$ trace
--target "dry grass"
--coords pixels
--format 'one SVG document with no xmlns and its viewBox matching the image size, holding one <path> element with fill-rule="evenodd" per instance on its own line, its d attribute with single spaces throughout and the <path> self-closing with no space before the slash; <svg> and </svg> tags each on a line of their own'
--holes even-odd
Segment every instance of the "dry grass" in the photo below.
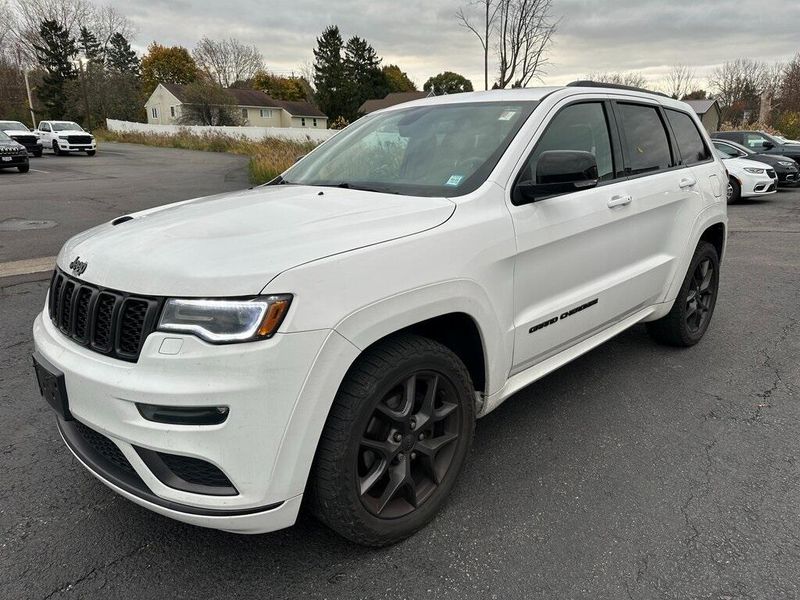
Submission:
<svg viewBox="0 0 800 600">
<path fill-rule="evenodd" d="M 262 141 L 256 142 L 241 138 L 234 138 L 219 134 L 211 134 L 197 135 L 186 132 L 180 132 L 174 135 L 132 132 L 113 132 L 104 130 L 93 132 L 99 141 L 111 141 L 212 152 L 226 152 L 250 157 L 249 170 L 250 179 L 253 184 L 259 184 L 271 180 L 292 165 L 298 157 L 307 153 L 318 145 L 316 142 L 298 142 L 275 138 L 266 138 Z"/>
</svg>

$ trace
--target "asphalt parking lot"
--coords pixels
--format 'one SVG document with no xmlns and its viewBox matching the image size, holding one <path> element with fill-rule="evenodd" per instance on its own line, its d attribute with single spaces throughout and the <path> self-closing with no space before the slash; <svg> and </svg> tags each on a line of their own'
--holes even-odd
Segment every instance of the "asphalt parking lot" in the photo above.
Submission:
<svg viewBox="0 0 800 600">
<path fill-rule="evenodd" d="M 93 598 L 376 598 L 709 599 L 716 600 L 797 598 L 800 594 L 800 316 L 800 191 L 794 190 L 730 207 L 730 232 L 716 314 L 702 343 L 686 351 L 656 346 L 639 325 L 526 389 L 478 424 L 472 456 L 446 509 L 431 525 L 404 543 L 378 551 L 348 544 L 305 515 L 295 527 L 268 535 L 245 537 L 186 526 L 143 510 L 103 487 L 74 460 L 59 438 L 51 411 L 39 397 L 30 367 L 31 323 L 43 303 L 47 281 L 20 277 L 0 280 L 0 599 Z M 52 183 L 35 174 L 26 185 L 0 175 L 0 219 L 16 216 L 60 221 L 41 238 L 13 238 L 0 231 L 0 262 L 53 254 L 67 234 L 143 206 L 247 185 L 242 159 L 220 155 L 187 156 L 176 170 L 155 150 L 122 145 L 119 151 L 130 157 L 127 169 L 109 159 L 108 176 L 92 173 L 80 192 L 72 174 L 99 167 L 75 156 Z M 57 194 L 72 208 L 57 206 Z"/>
<path fill-rule="evenodd" d="M 206 153 L 167 148 L 153 148 L 130 144 L 101 143 L 96 157 L 89 157 L 82 153 L 55 156 L 47 150 L 41 158 L 31 158 L 31 172 L 22 175 L 15 170 L 0 170 L 0 263 L 56 254 L 65 240 L 88 227 L 107 221 L 123 214 L 189 198 L 242 188 L 248 185 L 247 157 Z M 15 229 L 8 219 L 39 222 L 36 229 Z"/>
</svg>

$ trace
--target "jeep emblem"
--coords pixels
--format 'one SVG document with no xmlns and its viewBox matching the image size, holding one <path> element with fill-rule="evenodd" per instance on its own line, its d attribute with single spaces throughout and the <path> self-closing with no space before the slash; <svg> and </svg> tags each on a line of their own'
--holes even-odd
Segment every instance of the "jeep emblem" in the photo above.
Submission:
<svg viewBox="0 0 800 600">
<path fill-rule="evenodd" d="M 88 266 L 88 262 L 84 261 L 81 261 L 79 257 L 76 257 L 69 265 L 69 267 L 73 272 L 74 275 L 79 276 L 83 274 Z"/>
</svg>

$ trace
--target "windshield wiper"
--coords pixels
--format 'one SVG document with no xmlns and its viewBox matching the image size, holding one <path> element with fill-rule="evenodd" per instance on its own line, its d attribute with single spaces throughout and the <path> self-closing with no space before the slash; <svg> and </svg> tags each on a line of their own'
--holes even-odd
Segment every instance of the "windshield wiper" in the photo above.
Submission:
<svg viewBox="0 0 800 600">
<path fill-rule="evenodd" d="M 378 188 L 349 183 L 350 182 L 341 182 L 337 184 L 319 184 L 320 186 L 325 187 L 331 187 L 356 190 L 373 192 L 380 193 L 397 194 L 398 192 L 390 190 L 383 188 Z"/>
</svg>

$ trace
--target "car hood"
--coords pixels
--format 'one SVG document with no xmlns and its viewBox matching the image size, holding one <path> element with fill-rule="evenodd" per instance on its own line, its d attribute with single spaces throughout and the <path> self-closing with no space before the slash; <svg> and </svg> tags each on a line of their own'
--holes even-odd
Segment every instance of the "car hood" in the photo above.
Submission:
<svg viewBox="0 0 800 600">
<path fill-rule="evenodd" d="M 132 214 L 127 221 L 116 220 L 79 234 L 65 244 L 57 259 L 58 266 L 67 273 L 73 273 L 69 266 L 77 257 L 87 265 L 80 278 L 91 283 L 131 293 L 168 296 L 237 296 L 258 294 L 270 280 L 283 271 L 307 262 L 424 231 L 444 223 L 455 211 L 455 203 L 444 198 L 413 197 L 335 188 L 283 185 L 264 187 L 181 202 Z"/>
<path fill-rule="evenodd" d="M 22 130 L 15 130 L 5 129 L 1 131 L 10 136 L 35 136 L 34 132 Z"/>
</svg>

